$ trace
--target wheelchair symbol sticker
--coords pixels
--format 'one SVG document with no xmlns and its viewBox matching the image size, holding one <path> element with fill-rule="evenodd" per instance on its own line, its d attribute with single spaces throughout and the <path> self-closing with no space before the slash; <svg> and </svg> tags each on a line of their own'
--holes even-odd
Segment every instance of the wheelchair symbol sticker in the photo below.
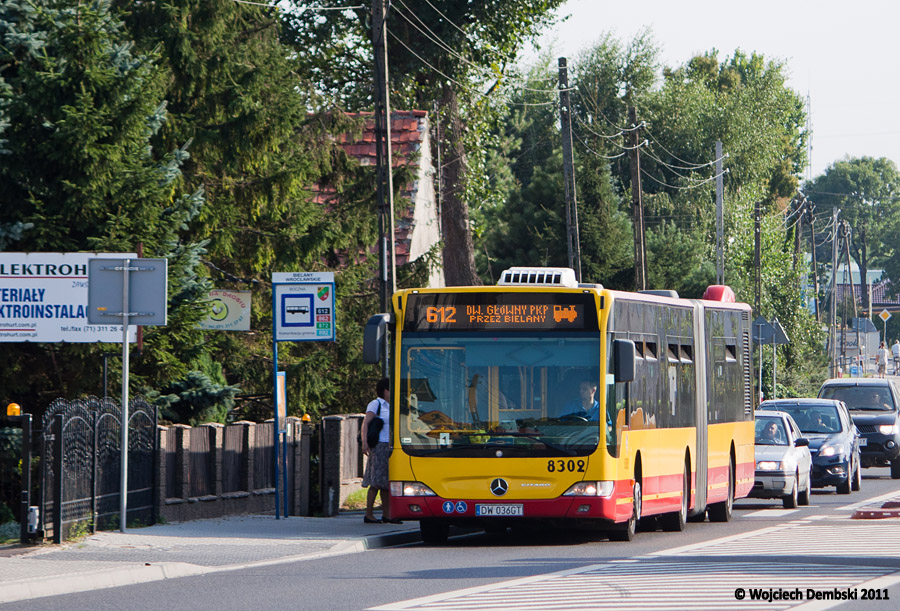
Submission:
<svg viewBox="0 0 900 611">
<path fill-rule="evenodd" d="M 467 504 L 463 501 L 458 501 L 456 504 L 455 508 L 457 513 L 465 513 L 467 509 Z"/>
</svg>

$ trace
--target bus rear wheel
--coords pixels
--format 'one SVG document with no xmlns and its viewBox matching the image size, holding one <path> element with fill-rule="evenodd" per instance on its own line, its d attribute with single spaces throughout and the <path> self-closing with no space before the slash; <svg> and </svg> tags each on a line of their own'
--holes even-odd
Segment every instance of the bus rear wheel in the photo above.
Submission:
<svg viewBox="0 0 900 611">
<path fill-rule="evenodd" d="M 449 523 L 445 520 L 432 519 L 432 520 L 424 519 L 420 521 L 420 533 L 424 543 L 434 545 L 440 545 L 447 542 L 449 534 Z"/>
<path fill-rule="evenodd" d="M 633 540 L 637 530 L 637 524 L 640 518 L 641 510 L 641 485 L 639 481 L 636 481 L 633 488 L 633 511 L 628 521 L 615 529 L 609 532 L 609 539 L 612 541 L 629 541 Z"/>
</svg>

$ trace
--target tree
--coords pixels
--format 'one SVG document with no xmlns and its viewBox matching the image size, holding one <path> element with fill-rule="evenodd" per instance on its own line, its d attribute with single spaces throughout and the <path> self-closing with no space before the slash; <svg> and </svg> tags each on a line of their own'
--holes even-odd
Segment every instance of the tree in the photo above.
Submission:
<svg viewBox="0 0 900 611">
<path fill-rule="evenodd" d="M 372 385 L 347 385 L 345 373 L 364 369 L 360 355 L 361 335 L 366 316 L 375 310 L 375 258 L 364 256 L 377 241 L 371 171 L 348 157 L 338 145 L 341 134 L 359 132 L 361 125 L 316 93 L 319 85 L 305 80 L 307 53 L 296 54 L 281 41 L 282 13 L 277 9 L 223 0 L 175 0 L 165 3 L 117 2 L 129 12 L 126 22 L 141 49 L 160 49 L 160 65 L 165 71 L 170 120 L 157 137 L 161 146 L 191 140 L 191 158 L 184 168 L 184 182 L 192 188 L 203 188 L 209 206 L 190 226 L 193 233 L 209 242 L 203 261 L 219 287 L 253 288 L 253 333 L 206 333 L 202 344 L 212 358 L 203 360 L 203 375 L 242 389 L 234 409 L 243 417 L 269 418 L 272 412 L 271 317 L 270 279 L 272 271 L 336 271 L 338 342 L 330 343 L 281 344 L 278 363 L 286 370 L 291 415 L 357 411 Z M 213 413 L 179 400 L 169 402 L 170 410 L 195 418 L 197 413 Z M 163 397 L 185 396 L 185 387 L 160 388 Z M 326 204 L 316 200 L 316 192 L 333 192 L 336 197 Z"/>
<path fill-rule="evenodd" d="M 833 207 L 840 209 L 840 218 L 847 221 L 851 228 L 850 253 L 859 267 L 860 278 L 866 278 L 871 265 L 884 265 L 890 268 L 891 278 L 900 278 L 900 271 L 889 255 L 893 252 L 892 245 L 896 243 L 897 216 L 900 211 L 900 174 L 894 162 L 885 158 L 860 157 L 834 162 L 824 173 L 805 186 L 804 190 L 820 212 L 830 214 Z M 870 306 L 868 292 L 862 290 L 862 306 L 867 312 Z M 829 241 L 827 260 L 831 259 Z"/>
<path fill-rule="evenodd" d="M 444 240 L 443 259 L 445 279 L 449 285 L 481 284 L 475 265 L 469 203 L 489 199 L 490 182 L 484 173 L 487 161 L 488 135 L 497 111 L 490 105 L 502 94 L 509 67 L 524 44 L 554 19 L 551 11 L 562 4 L 562 0 L 494 0 L 462 3 L 455 0 L 436 0 L 420 8 L 402 0 L 392 3 L 388 19 L 389 69 L 392 106 L 404 105 L 428 109 L 436 103 L 444 128 L 442 142 L 444 178 L 441 194 L 441 209 Z M 343 11 L 316 12 L 315 8 L 336 6 L 331 0 L 303 3 L 303 11 L 290 17 L 290 37 L 299 52 L 305 56 L 325 53 L 310 63 L 310 73 L 336 97 L 368 108 L 371 99 L 359 93 L 372 91 L 371 80 L 363 78 L 372 62 L 366 51 L 370 24 L 368 8 L 355 9 L 356 22 L 349 21 Z M 334 50 L 324 50 L 324 41 L 338 41 Z"/>
<path fill-rule="evenodd" d="M 163 256 L 169 259 L 169 326 L 147 332 L 143 359 L 135 362 L 135 385 L 161 386 L 188 373 L 200 345 L 193 327 L 204 311 L 198 302 L 207 285 L 197 273 L 203 243 L 184 239 L 187 224 L 203 206 L 202 191 L 184 192 L 180 182 L 180 166 L 189 156 L 184 146 L 160 155 L 149 140 L 166 121 L 162 76 L 153 53 L 136 53 L 108 3 L 36 3 L 9 1 L 0 3 L 0 32 L 5 42 L 0 53 L 0 106 L 10 122 L 3 134 L 6 153 L 0 169 L 0 191 L 13 231 L 5 230 L 19 248 L 31 251 L 133 251 L 142 243 L 147 256 Z M 53 396 L 98 393 L 101 346 L 33 344 L 6 351 L 0 356 L 6 392 L 33 410 Z"/>
</svg>

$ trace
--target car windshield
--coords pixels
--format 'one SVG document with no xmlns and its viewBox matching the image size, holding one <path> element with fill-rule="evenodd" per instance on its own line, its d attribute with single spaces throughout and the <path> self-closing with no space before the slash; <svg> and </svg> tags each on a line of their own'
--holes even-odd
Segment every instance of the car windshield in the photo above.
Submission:
<svg viewBox="0 0 900 611">
<path fill-rule="evenodd" d="M 475 457 L 505 455 L 566 456 L 587 455 L 598 447 L 601 430 L 606 431 L 606 414 L 599 409 L 600 353 L 600 334 L 535 338 L 510 335 L 428 334 L 404 335 L 400 367 L 399 440 L 405 451 L 415 455 L 432 454 Z"/>
<path fill-rule="evenodd" d="M 841 432 L 842 424 L 837 409 L 834 405 L 775 404 L 771 406 L 761 406 L 761 409 L 771 409 L 780 411 L 790 414 L 804 434 L 832 434 Z"/>
<path fill-rule="evenodd" d="M 849 409 L 856 410 L 892 411 L 896 409 L 892 396 L 888 387 L 829 385 L 822 388 L 819 398 L 833 399 L 843 401 Z"/>
<path fill-rule="evenodd" d="M 783 423 L 780 418 L 757 417 L 755 427 L 756 434 L 755 443 L 758 445 L 788 445 L 787 438 Z"/>
</svg>

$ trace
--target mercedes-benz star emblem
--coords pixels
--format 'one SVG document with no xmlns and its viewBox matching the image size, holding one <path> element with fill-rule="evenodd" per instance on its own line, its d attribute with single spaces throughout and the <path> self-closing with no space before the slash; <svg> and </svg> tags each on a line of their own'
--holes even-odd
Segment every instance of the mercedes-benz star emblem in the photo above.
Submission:
<svg viewBox="0 0 900 611">
<path fill-rule="evenodd" d="M 503 496 L 508 490 L 508 484 L 505 480 L 500 478 L 496 478 L 491 482 L 490 487 L 491 492 L 496 496 Z"/>
</svg>

